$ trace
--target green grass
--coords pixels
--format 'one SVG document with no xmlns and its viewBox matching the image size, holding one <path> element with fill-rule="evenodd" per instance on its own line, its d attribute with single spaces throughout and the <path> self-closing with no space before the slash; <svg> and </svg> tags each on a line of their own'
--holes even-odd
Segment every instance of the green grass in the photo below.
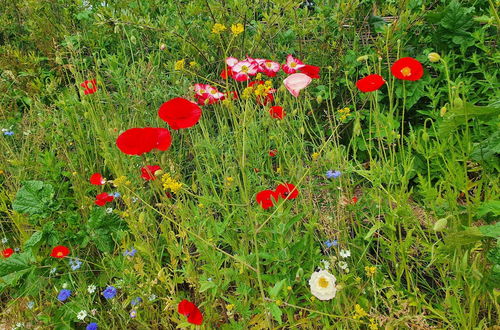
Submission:
<svg viewBox="0 0 500 330">
<path fill-rule="evenodd" d="M 297 8 L 298 3 L 287 1 L 193 1 L 176 3 L 125 1 L 86 9 L 80 2 L 60 1 L 45 4 L 22 0 L 19 6 L 6 3 L 1 34 L 0 127 L 14 130 L 14 136 L 0 135 L 0 237 L 9 239 L 0 248 L 21 248 L 12 257 L 0 259 L 1 328 L 9 329 L 24 321 L 25 328 L 82 328 L 95 321 L 101 329 L 193 328 L 176 309 L 182 298 L 196 303 L 204 315 L 203 329 L 292 328 L 361 329 L 376 328 L 488 329 L 498 325 L 499 305 L 499 151 L 498 26 L 496 10 L 490 1 L 386 1 L 317 1 L 315 11 Z M 308 64 L 321 66 L 321 77 L 295 98 L 283 87 L 284 72 L 272 79 L 276 91 L 274 103 L 286 109 L 284 120 L 271 119 L 267 106 L 258 105 L 252 98 L 203 106 L 203 117 L 195 127 L 171 132 L 173 140 L 170 150 L 128 157 L 114 145 L 119 133 L 133 127 L 169 127 L 156 115 L 160 104 L 174 97 L 193 99 L 192 84 L 216 82 L 221 90 L 238 90 L 241 95 L 247 84 L 219 79 L 225 56 L 270 58 L 282 63 L 290 52 Z M 311 294 L 308 281 L 324 260 L 330 261 L 330 272 L 337 278 L 338 294 L 330 301 L 320 301 Z M 281 201 L 266 211 L 255 202 L 255 194 L 283 183 L 295 183 L 300 193 L 298 199 Z M 390 73 L 390 64 L 404 56 L 416 57 L 425 66 L 424 78 L 415 82 L 396 80 Z M 182 190 L 169 199 L 160 180 L 145 182 L 140 176 L 140 167 L 155 164 L 182 184 Z M 21 190 L 33 180 L 45 182 L 48 193 L 37 192 L 30 212 L 16 212 L 14 204 L 27 195 Z M 370 73 L 380 73 L 388 82 L 379 92 L 359 93 L 354 82 Z M 71 270 L 67 259 L 50 258 L 50 250 L 57 245 L 66 245 L 83 263 L 80 269 Z M 215 22 L 230 24 L 245 23 L 245 32 L 238 36 L 210 33 Z M 95 196 L 100 192 L 119 192 L 122 196 L 101 209 L 93 204 Z M 96 78 L 99 91 L 84 96 L 79 83 Z M 103 187 L 91 186 L 87 179 L 97 171 L 110 181 Z M 107 300 L 100 294 L 109 284 L 119 288 L 115 299 Z M 74 293 L 65 303 L 57 301 L 57 296 L 63 285 Z M 443 60 L 432 64 L 426 57 L 431 50 L 440 53 Z M 399 16 L 398 22 L 388 25 L 380 20 L 386 16 Z M 326 179 L 327 170 L 340 170 L 340 178 Z M 174 70 L 174 63 L 186 58 L 186 70 Z M 122 255 L 132 247 L 138 250 L 133 258 Z M 83 309 L 89 314 L 82 322 L 75 316 Z M 137 307 L 129 305 L 136 296 L 143 299 Z M 339 245 L 328 248 L 325 241 L 336 239 Z M 350 250 L 351 256 L 343 259 L 339 250 Z M 341 119 L 344 107 L 350 108 L 350 115 Z M 94 294 L 87 291 L 89 284 L 98 286 Z M 279 150 L 274 158 L 267 154 L 271 149 Z M 128 315 L 135 308 L 138 317 Z"/>
</svg>

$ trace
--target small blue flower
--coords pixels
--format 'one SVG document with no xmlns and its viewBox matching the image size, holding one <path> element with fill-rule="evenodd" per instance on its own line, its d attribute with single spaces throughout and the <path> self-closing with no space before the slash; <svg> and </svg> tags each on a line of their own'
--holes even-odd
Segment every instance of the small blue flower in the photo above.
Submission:
<svg viewBox="0 0 500 330">
<path fill-rule="evenodd" d="M 212 278 L 210 277 L 207 279 L 210 283 L 212 280 Z"/>
<path fill-rule="evenodd" d="M 124 252 L 123 253 L 124 256 L 128 256 L 132 257 L 136 254 L 137 250 L 136 249 L 132 247 L 130 251 L 128 250 L 127 250 Z"/>
<path fill-rule="evenodd" d="M 89 323 L 86 328 L 86 330 L 97 330 L 98 328 L 98 327 L 97 323 L 93 322 L 91 323 Z"/>
<path fill-rule="evenodd" d="M 139 297 L 137 297 L 131 301 L 131 305 L 134 306 L 138 305 L 141 301 L 142 303 L 142 299 Z"/>
<path fill-rule="evenodd" d="M 341 176 L 341 172 L 337 170 L 336 171 L 329 170 L 326 172 L 326 176 L 328 179 L 335 178 L 339 178 L 337 177 Z"/>
<path fill-rule="evenodd" d="M 33 308 L 35 304 L 34 301 L 31 301 L 27 303 L 27 307 L 30 309 L 34 309 Z"/>
<path fill-rule="evenodd" d="M 135 318 L 137 315 L 137 311 L 135 310 L 131 310 L 130 312 L 130 316 L 131 318 Z"/>
<path fill-rule="evenodd" d="M 83 262 L 78 259 L 70 259 L 69 262 L 69 264 L 72 270 L 76 270 L 80 268 L 82 264 L 82 263 Z"/>
<path fill-rule="evenodd" d="M 328 240 L 324 243 L 327 247 L 328 248 L 329 248 L 333 246 L 338 246 L 338 241 L 336 240 Z"/>
<path fill-rule="evenodd" d="M 66 300 L 70 297 L 71 293 L 71 290 L 66 289 L 62 289 L 59 293 L 57 299 L 62 302 Z"/>
<path fill-rule="evenodd" d="M 102 293 L 105 298 L 107 299 L 111 299 L 115 297 L 117 293 L 117 289 L 116 288 L 112 286 L 108 286 Z"/>
<path fill-rule="evenodd" d="M 15 135 L 14 134 L 14 132 L 12 131 L 4 131 L 4 135 L 9 136 Z"/>
<path fill-rule="evenodd" d="M 114 198 L 118 198 L 122 196 L 121 195 L 119 192 L 116 192 L 112 194 L 114 197 Z"/>
</svg>

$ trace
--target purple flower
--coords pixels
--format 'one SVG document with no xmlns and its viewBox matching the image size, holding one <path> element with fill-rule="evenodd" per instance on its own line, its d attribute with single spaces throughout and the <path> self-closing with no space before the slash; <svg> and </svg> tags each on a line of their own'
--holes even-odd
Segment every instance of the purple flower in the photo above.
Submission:
<svg viewBox="0 0 500 330">
<path fill-rule="evenodd" d="M 89 323 L 86 328 L 86 330 L 97 330 L 98 328 L 98 327 L 97 323 L 93 322 L 91 323 Z"/>
<path fill-rule="evenodd" d="M 137 315 L 137 311 L 135 310 L 131 310 L 130 312 L 130 316 L 131 318 L 135 318 Z"/>
<path fill-rule="evenodd" d="M 108 286 L 102 293 L 105 298 L 107 299 L 111 299 L 115 297 L 117 293 L 117 289 L 116 288 L 112 286 Z"/>
<path fill-rule="evenodd" d="M 62 289 L 59 293 L 57 299 L 62 302 L 66 300 L 70 297 L 71 293 L 71 290 L 66 289 Z"/>
<path fill-rule="evenodd" d="M 139 297 L 137 297 L 131 301 L 131 305 L 134 306 L 138 305 L 141 301 L 142 303 L 142 299 Z"/>
<path fill-rule="evenodd" d="M 341 176 L 341 172 L 337 170 L 336 171 L 329 170 L 326 172 L 326 176 L 328 179 L 335 178 L 339 178 L 337 177 Z"/>
</svg>

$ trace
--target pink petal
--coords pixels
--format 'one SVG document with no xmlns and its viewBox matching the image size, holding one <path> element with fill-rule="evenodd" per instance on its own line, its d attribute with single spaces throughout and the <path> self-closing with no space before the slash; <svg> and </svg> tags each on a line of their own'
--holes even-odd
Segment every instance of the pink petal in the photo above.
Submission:
<svg viewBox="0 0 500 330">
<path fill-rule="evenodd" d="M 289 76 L 283 81 L 285 86 L 288 90 L 293 96 L 298 97 L 300 91 L 305 88 L 311 83 L 312 79 L 312 78 L 302 73 L 294 73 Z"/>
</svg>

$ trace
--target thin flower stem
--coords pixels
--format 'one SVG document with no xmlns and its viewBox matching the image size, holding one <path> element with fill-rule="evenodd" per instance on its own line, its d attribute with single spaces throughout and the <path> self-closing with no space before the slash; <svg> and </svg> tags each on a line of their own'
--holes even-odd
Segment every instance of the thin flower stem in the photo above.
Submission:
<svg viewBox="0 0 500 330">
<path fill-rule="evenodd" d="M 124 186 L 128 191 L 134 195 L 140 200 L 149 208 L 160 215 L 165 219 L 172 223 L 189 234 L 195 237 L 207 245 L 213 248 L 227 256 L 233 259 L 237 262 L 243 265 L 257 273 L 257 269 L 250 265 L 244 261 L 236 257 L 221 249 L 212 243 L 211 243 L 199 235 L 175 221 L 171 219 L 165 214 L 159 211 L 151 205 L 143 200 L 139 195 L 134 192 L 128 187 Z"/>
</svg>

